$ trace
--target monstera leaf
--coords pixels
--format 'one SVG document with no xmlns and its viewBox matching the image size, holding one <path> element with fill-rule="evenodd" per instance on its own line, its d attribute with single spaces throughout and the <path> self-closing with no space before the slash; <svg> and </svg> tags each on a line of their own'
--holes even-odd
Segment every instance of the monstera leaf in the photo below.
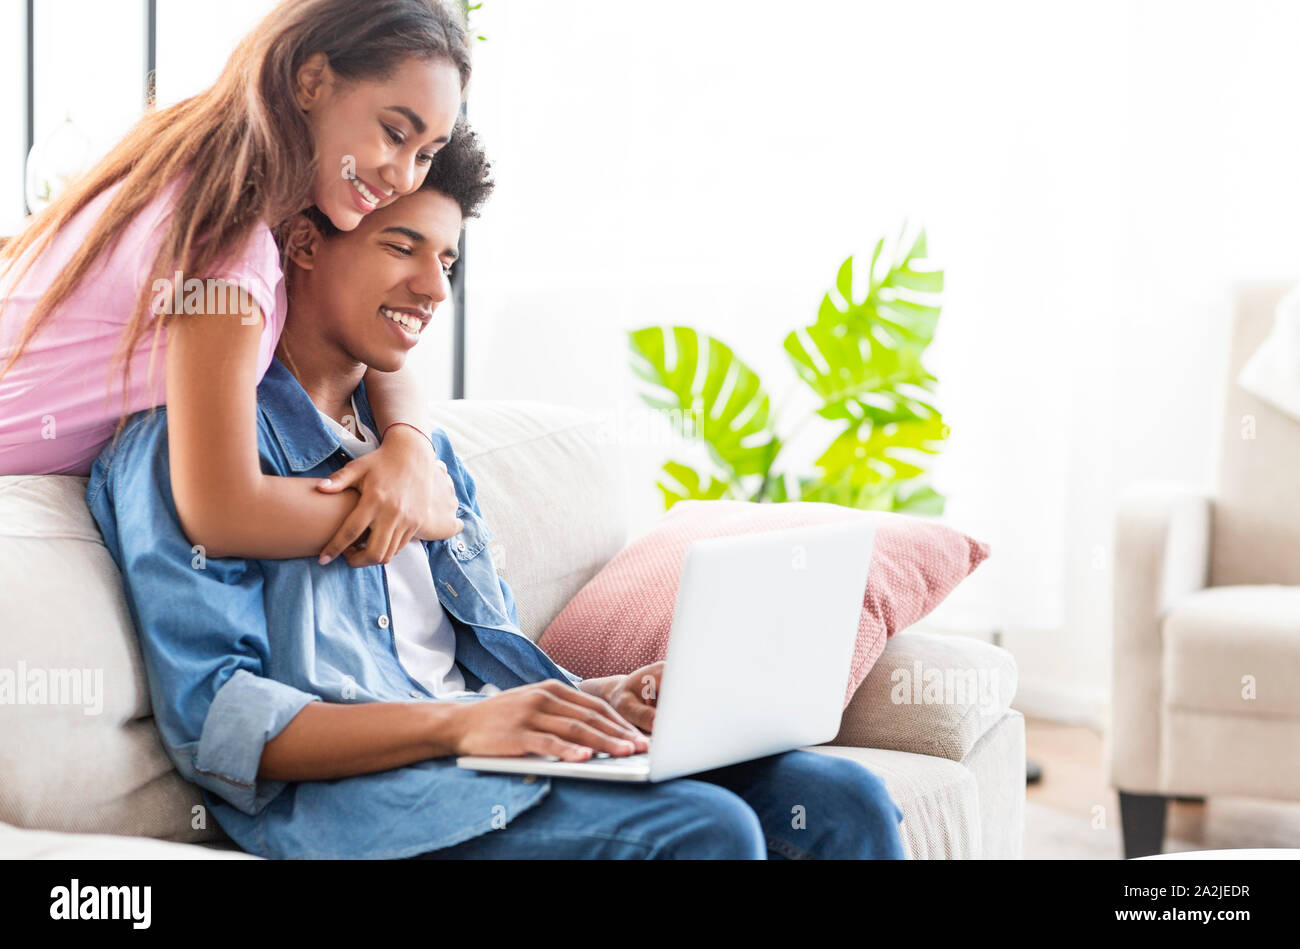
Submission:
<svg viewBox="0 0 1300 949">
<path fill-rule="evenodd" d="M 900 238 L 899 246 L 908 248 L 885 268 L 880 263 L 884 240 L 877 242 L 867 273 L 867 295 L 860 303 L 854 299 L 853 256 L 844 260 L 834 284 L 845 305 L 839 306 L 829 293 L 824 296 L 816 323 L 787 335 L 784 345 L 797 374 L 823 401 L 818 413 L 827 419 L 860 420 L 865 416 L 863 401 L 889 406 L 900 419 L 910 417 L 920 420 L 938 413 L 919 396 L 932 390 L 937 379 L 924 368 L 920 357 L 932 338 L 940 309 L 922 294 L 942 291 L 942 271 L 919 269 L 916 262 L 928 253 L 924 230 L 908 245 Z"/>
<path fill-rule="evenodd" d="M 917 397 L 907 395 L 900 387 L 911 386 L 920 391 L 929 391 L 936 380 L 920 363 L 921 348 L 892 341 L 882 342 L 871 335 L 856 334 L 843 325 L 818 323 L 790 333 L 786 338 L 784 347 L 797 373 L 823 401 L 818 414 L 827 419 L 860 420 L 865 415 L 864 402 L 891 402 L 900 418 L 924 418 L 937 412 L 933 406 Z"/>
<path fill-rule="evenodd" d="M 728 475 L 729 482 L 738 487 L 744 475 L 765 475 L 780 445 L 770 427 L 771 404 L 758 376 L 724 343 L 685 326 L 643 328 L 629 333 L 635 371 L 653 390 L 640 396 L 648 404 L 680 419 L 682 433 L 704 441 L 715 463 Z"/>
<path fill-rule="evenodd" d="M 869 420 L 861 425 L 854 425 L 842 432 L 816 461 L 821 477 L 806 479 L 801 483 L 803 500 L 824 501 L 860 508 L 895 510 L 902 484 L 924 474 L 924 469 L 911 460 L 907 452 L 937 453 L 939 444 L 947 437 L 947 427 L 937 414 L 928 419 L 882 422 Z M 922 486 L 912 484 L 904 496 L 913 504 L 928 503 L 942 511 L 942 497 L 928 488 L 921 495 Z"/>
<path fill-rule="evenodd" d="M 886 242 L 884 238 L 877 242 L 867 272 L 867 295 L 861 302 L 855 302 L 853 290 L 853 257 L 846 259 L 836 277 L 835 289 L 844 302 L 842 308 L 827 293 L 818 312 L 818 323 L 842 323 L 865 335 L 883 327 L 922 349 L 931 342 L 941 309 L 927 294 L 937 294 L 943 291 L 943 271 L 917 268 L 917 262 L 926 258 L 929 246 L 923 229 L 909 245 L 905 240 L 906 228 L 895 242 L 898 250 L 891 262 L 885 264 L 882 260 Z"/>
<path fill-rule="evenodd" d="M 787 334 L 783 345 L 797 375 L 820 399 L 816 414 L 839 425 L 839 433 L 816 461 L 817 474 L 801 477 L 774 470 L 783 442 L 759 378 L 721 341 L 683 326 L 645 328 L 630 333 L 634 371 L 653 388 L 641 396 L 651 406 L 678 418 L 682 434 L 705 442 L 718 473 L 701 473 L 675 460 L 664 464 L 668 479 L 658 481 L 667 508 L 684 499 L 746 498 L 752 501 L 823 501 L 859 508 L 941 515 L 946 500 L 923 481 L 922 453 L 934 454 L 949 433 L 941 414 L 929 400 L 937 380 L 921 363 L 937 326 L 944 273 L 926 266 L 927 242 L 924 230 L 908 242 L 905 228 L 886 255 L 886 240 L 879 240 L 861 278 L 866 296 L 856 298 L 853 256 L 840 265 L 833 290 L 823 296 L 815 322 Z"/>
<path fill-rule="evenodd" d="M 733 496 L 729 484 L 710 475 L 708 486 L 703 485 L 701 476 L 693 469 L 681 463 L 670 460 L 663 465 L 663 469 L 673 480 L 667 483 L 661 479 L 657 484 L 664 496 L 665 508 L 669 509 L 680 500 L 713 500 Z"/>
</svg>

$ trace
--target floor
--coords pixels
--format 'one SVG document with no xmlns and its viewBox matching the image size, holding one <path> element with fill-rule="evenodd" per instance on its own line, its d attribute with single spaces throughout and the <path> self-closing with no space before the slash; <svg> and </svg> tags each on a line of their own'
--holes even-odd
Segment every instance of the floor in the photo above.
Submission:
<svg viewBox="0 0 1300 949">
<path fill-rule="evenodd" d="M 1088 727 L 1026 718 L 1027 756 L 1043 768 L 1043 780 L 1027 788 L 1025 857 L 1041 859 L 1114 859 L 1122 856 L 1117 794 L 1105 784 L 1103 735 Z M 1202 803 L 1171 802 L 1166 827 L 1166 851 L 1283 847 L 1300 848 L 1300 803 L 1217 797 Z"/>
</svg>

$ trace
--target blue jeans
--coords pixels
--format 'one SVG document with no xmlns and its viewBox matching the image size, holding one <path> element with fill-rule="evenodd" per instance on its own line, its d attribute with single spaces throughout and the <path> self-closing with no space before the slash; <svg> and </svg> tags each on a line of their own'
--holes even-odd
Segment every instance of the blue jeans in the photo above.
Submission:
<svg viewBox="0 0 1300 949">
<path fill-rule="evenodd" d="M 900 859 L 904 856 L 898 826 L 903 816 L 878 777 L 857 762 L 806 751 L 792 751 L 660 783 L 644 784 L 553 778 L 549 795 L 501 829 L 422 856 L 418 859 L 702 859 L 822 858 L 827 859 Z"/>
</svg>

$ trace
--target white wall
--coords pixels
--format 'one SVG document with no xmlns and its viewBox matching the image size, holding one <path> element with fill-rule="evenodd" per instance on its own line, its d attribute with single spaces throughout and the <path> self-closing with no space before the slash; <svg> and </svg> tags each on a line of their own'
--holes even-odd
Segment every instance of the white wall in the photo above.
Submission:
<svg viewBox="0 0 1300 949">
<path fill-rule="evenodd" d="M 273 0 L 221 0 L 217 2 L 196 2 L 192 0 L 158 0 L 157 94 L 160 105 L 168 105 L 201 92 L 215 81 L 238 42 L 275 6 Z"/>
<path fill-rule="evenodd" d="M 933 470 L 951 521 L 992 544 L 994 555 L 933 618 L 931 625 L 976 633 L 997 624 L 1022 666 L 1022 705 L 1088 718 L 1102 715 L 1109 684 L 1111 553 L 1114 501 L 1124 484 L 1150 476 L 1210 484 L 1230 286 L 1235 280 L 1295 274 L 1298 128 L 1293 120 L 1300 68 L 1292 48 L 1300 13 L 1287 3 L 1025 2 L 632 2 L 487 0 L 475 23 L 488 38 L 477 51 L 469 114 L 486 139 L 500 178 L 498 193 L 471 235 L 469 395 L 615 405 L 630 420 L 637 404 L 626 355 L 625 330 L 655 323 L 685 322 L 728 340 L 779 395 L 794 378 L 779 347 L 784 333 L 812 316 L 843 255 L 868 253 L 874 239 L 907 218 L 928 228 L 935 258 L 948 269 L 947 305 L 929 361 L 953 436 Z M 652 479 L 665 448 L 643 445 L 633 474 L 642 525 L 658 514 Z"/>
</svg>

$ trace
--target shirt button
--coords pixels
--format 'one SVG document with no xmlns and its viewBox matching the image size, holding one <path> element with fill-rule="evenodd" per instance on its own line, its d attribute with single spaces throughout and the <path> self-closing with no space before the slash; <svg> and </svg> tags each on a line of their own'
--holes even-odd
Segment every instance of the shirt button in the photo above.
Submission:
<svg viewBox="0 0 1300 949">
<path fill-rule="evenodd" d="M 523 782 L 526 784 L 534 784 L 537 780 L 537 776 L 534 774 L 529 774 L 523 777 Z"/>
<path fill-rule="evenodd" d="M 458 541 L 456 544 L 456 549 L 462 552 L 466 551 L 466 544 L 462 541 Z"/>
<path fill-rule="evenodd" d="M 382 629 L 387 629 L 390 623 L 388 615 L 382 615 L 377 619 L 378 626 Z"/>
</svg>

